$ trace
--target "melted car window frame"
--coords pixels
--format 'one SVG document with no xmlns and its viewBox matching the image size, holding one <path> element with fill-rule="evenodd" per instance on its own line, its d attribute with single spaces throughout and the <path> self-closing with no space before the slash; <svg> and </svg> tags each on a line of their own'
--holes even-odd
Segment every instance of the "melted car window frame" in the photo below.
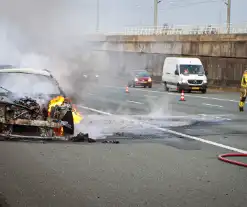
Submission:
<svg viewBox="0 0 247 207">
<path fill-rule="evenodd" d="M 13 93 L 40 94 L 48 95 L 53 94 L 61 94 L 62 92 L 60 87 L 58 83 L 53 77 L 40 74 L 31 73 L 17 72 L 0 72 L 0 85 L 5 88 L 9 90 Z M 47 89 L 45 89 L 41 87 L 36 87 L 39 88 L 36 93 L 31 92 L 35 83 L 38 84 L 38 83 L 45 84 L 47 83 Z M 28 80 L 30 81 L 27 85 L 26 87 L 22 85 L 21 81 L 25 81 L 23 80 Z M 23 89 L 29 88 L 30 90 L 24 91 L 26 90 L 21 91 L 19 87 Z M 14 83 L 21 83 L 16 85 Z M 20 77 L 26 77 L 24 78 L 19 79 L 21 78 Z M 35 77 L 33 80 L 31 78 Z M 17 76 L 20 75 L 19 77 Z M 8 82 L 9 79 L 9 84 Z"/>
</svg>

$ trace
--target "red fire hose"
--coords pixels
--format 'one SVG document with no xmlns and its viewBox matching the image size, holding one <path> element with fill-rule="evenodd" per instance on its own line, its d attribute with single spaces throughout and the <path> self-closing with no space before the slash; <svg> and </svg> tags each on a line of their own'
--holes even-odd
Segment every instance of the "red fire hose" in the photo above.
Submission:
<svg viewBox="0 0 247 207">
<path fill-rule="evenodd" d="M 247 157 L 247 154 L 243 153 L 229 153 L 225 154 L 222 154 L 218 156 L 218 159 L 225 162 L 236 165 L 240 166 L 247 167 L 247 163 L 245 163 L 229 159 L 225 158 L 228 157 Z"/>
</svg>

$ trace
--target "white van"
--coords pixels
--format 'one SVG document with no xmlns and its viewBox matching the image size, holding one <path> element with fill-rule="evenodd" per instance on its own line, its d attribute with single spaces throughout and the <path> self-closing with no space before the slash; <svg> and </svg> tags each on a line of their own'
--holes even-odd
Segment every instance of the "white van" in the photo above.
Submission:
<svg viewBox="0 0 247 207">
<path fill-rule="evenodd" d="M 202 93 L 206 93 L 207 89 L 207 72 L 204 71 L 204 68 L 200 59 L 196 58 L 173 57 L 166 57 L 163 67 L 162 81 L 164 85 L 166 91 L 169 91 L 170 89 L 179 91 L 181 93 L 182 90 L 190 92 L 193 91 L 201 91 Z"/>
</svg>

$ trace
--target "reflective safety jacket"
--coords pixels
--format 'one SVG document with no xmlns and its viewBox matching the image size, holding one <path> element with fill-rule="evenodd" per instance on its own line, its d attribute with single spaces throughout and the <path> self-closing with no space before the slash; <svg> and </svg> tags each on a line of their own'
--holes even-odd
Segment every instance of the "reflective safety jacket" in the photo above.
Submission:
<svg viewBox="0 0 247 207">
<path fill-rule="evenodd" d="M 242 77 L 241 84 L 242 89 L 243 88 L 247 88 L 247 71 L 245 71 Z"/>
</svg>

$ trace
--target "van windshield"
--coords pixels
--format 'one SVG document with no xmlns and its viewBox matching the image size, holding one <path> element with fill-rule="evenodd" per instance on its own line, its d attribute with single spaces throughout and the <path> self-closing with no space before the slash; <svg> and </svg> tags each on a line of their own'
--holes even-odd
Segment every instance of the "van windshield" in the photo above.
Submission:
<svg viewBox="0 0 247 207">
<path fill-rule="evenodd" d="M 189 74 L 203 74 L 205 73 L 204 70 L 203 66 L 201 65 L 180 65 L 180 74 L 188 75 Z"/>
</svg>

